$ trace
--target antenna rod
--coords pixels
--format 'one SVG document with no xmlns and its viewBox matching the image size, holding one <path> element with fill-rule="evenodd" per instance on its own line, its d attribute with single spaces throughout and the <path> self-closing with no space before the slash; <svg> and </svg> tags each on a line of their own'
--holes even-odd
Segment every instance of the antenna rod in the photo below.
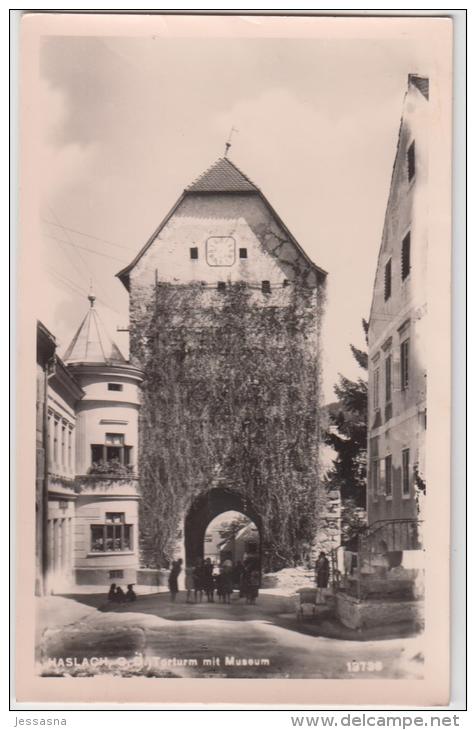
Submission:
<svg viewBox="0 0 476 730">
<path fill-rule="evenodd" d="M 231 146 L 231 141 L 233 133 L 234 132 L 238 132 L 240 131 L 233 126 L 232 125 L 229 135 L 228 139 L 225 145 L 225 152 L 224 157 L 226 158 L 228 154 L 229 150 Z"/>
</svg>

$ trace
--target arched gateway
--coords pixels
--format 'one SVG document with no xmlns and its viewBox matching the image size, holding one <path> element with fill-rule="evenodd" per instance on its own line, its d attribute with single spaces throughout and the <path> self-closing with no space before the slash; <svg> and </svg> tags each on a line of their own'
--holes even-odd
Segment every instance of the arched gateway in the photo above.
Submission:
<svg viewBox="0 0 476 730">
<path fill-rule="evenodd" d="M 257 527 L 260 537 L 259 544 L 261 553 L 262 537 L 262 522 L 261 518 L 247 498 L 237 492 L 225 487 L 217 487 L 205 492 L 194 499 L 185 518 L 184 530 L 185 546 L 185 557 L 187 565 L 194 565 L 197 559 L 204 557 L 204 539 L 207 528 L 214 518 L 225 512 L 236 511 L 248 517 Z"/>
</svg>

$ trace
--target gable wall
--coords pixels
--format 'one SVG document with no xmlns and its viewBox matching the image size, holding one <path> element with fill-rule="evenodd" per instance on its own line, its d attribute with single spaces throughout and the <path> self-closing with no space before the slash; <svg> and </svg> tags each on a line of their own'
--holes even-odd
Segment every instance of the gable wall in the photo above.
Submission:
<svg viewBox="0 0 476 730">
<path fill-rule="evenodd" d="M 428 251 L 428 220 L 427 197 L 428 173 L 428 115 L 429 103 L 411 83 L 405 98 L 395 163 L 377 268 L 369 328 L 369 399 L 368 406 L 369 434 L 367 502 L 369 523 L 390 519 L 413 518 L 419 515 L 418 496 L 414 476 L 414 468 L 423 477 L 425 454 L 426 406 L 426 368 L 425 349 L 426 327 L 426 266 Z M 401 266 L 402 240 L 410 230 L 411 236 L 410 275 L 402 281 Z M 402 388 L 401 367 L 401 343 L 409 341 L 409 378 L 407 387 Z M 409 449 L 410 467 L 410 493 L 404 495 L 402 486 L 403 452 Z M 408 181 L 407 148 L 415 140 L 416 160 L 416 171 L 413 181 Z M 391 494 L 386 494 L 384 479 L 384 460 L 387 456 L 392 458 L 392 479 Z M 385 267 L 390 257 L 392 261 L 391 296 L 385 301 L 384 294 Z M 387 402 L 385 386 L 385 360 L 391 356 L 391 399 Z M 378 474 L 372 478 L 372 471 L 378 463 Z M 400 547 L 405 547 L 404 535 Z M 376 389 L 378 393 L 377 403 L 374 396 Z"/>
</svg>

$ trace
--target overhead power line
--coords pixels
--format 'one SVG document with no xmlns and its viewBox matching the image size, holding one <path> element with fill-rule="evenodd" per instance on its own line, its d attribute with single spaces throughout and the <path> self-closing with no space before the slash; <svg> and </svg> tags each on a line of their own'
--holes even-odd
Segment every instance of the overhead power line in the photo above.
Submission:
<svg viewBox="0 0 476 730">
<path fill-rule="evenodd" d="M 85 298 L 88 296 L 88 290 L 70 279 L 65 275 L 50 267 L 48 269 L 49 274 L 62 286 L 69 289 L 79 296 Z M 105 307 L 122 317 L 124 316 L 124 314 L 106 302 L 103 298 L 96 295 L 96 299 Z"/>
<path fill-rule="evenodd" d="M 58 227 L 62 228 L 64 230 L 92 239 L 120 248 L 127 250 L 131 250 L 126 246 L 100 237 L 80 231 L 76 229 L 65 226 L 46 219 L 42 219 L 44 223 Z"/>
<path fill-rule="evenodd" d="M 62 239 L 56 237 L 50 234 L 44 234 L 48 237 L 60 243 L 65 244 L 84 251 L 113 260 L 118 261 L 123 264 L 126 263 L 126 259 L 121 259 L 115 256 L 94 250 L 76 243 Z"/>
</svg>

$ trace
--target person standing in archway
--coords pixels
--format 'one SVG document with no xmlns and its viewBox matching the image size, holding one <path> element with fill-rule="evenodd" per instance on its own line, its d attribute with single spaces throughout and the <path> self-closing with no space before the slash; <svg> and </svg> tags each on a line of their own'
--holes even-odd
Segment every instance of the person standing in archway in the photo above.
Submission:
<svg viewBox="0 0 476 730">
<path fill-rule="evenodd" d="M 203 598 L 204 582 L 204 577 L 203 560 L 199 557 L 193 570 L 194 590 L 194 594 L 195 604 L 197 600 L 201 603 Z"/>
<path fill-rule="evenodd" d="M 182 559 L 178 559 L 172 563 L 172 567 L 169 575 L 168 582 L 170 593 L 171 601 L 175 603 L 176 596 L 178 592 L 178 577 L 181 571 Z"/>
<path fill-rule="evenodd" d="M 214 602 L 214 588 L 213 569 L 213 565 L 210 558 L 206 558 L 203 567 L 204 587 L 207 597 L 207 602 Z"/>
</svg>

